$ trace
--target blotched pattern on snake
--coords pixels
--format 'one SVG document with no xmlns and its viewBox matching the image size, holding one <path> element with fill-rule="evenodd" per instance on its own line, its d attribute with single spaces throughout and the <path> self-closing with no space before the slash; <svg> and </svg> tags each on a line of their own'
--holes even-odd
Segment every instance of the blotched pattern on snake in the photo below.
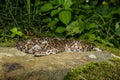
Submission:
<svg viewBox="0 0 120 80">
<path fill-rule="evenodd" d="M 60 38 L 46 37 L 42 37 L 40 38 L 36 38 L 25 40 L 20 41 L 17 43 L 17 47 L 18 49 L 27 53 L 31 53 L 35 55 L 36 56 L 40 56 L 52 54 L 56 54 L 62 52 L 84 52 L 93 50 L 97 51 L 101 51 L 101 49 L 97 48 L 94 44 L 83 41 L 76 40 L 66 39 Z"/>
</svg>

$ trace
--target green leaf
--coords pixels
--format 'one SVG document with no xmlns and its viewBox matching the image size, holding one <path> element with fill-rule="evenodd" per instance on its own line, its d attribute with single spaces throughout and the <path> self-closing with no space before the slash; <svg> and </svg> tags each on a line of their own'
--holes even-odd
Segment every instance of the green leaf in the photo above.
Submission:
<svg viewBox="0 0 120 80">
<path fill-rule="evenodd" d="M 97 39 L 96 35 L 94 34 L 88 33 L 89 42 L 90 40 L 91 42 Z"/>
<path fill-rule="evenodd" d="M 119 28 L 115 30 L 115 34 L 119 36 L 120 36 L 120 28 Z"/>
<path fill-rule="evenodd" d="M 42 21 L 43 23 L 47 23 L 53 20 L 49 17 L 46 18 L 45 17 Z"/>
<path fill-rule="evenodd" d="M 115 32 L 116 35 L 120 36 L 120 22 L 116 22 L 115 27 L 116 27 Z"/>
<path fill-rule="evenodd" d="M 72 3 L 73 5 L 72 0 L 64 0 L 63 3 L 63 5 L 65 9 L 69 9 L 72 5 Z"/>
<path fill-rule="evenodd" d="M 35 1 L 35 5 L 36 7 L 40 5 L 41 3 L 41 1 L 37 1 L 39 0 Z"/>
<path fill-rule="evenodd" d="M 93 6 L 96 6 L 97 5 L 99 0 L 93 0 L 89 3 Z"/>
<path fill-rule="evenodd" d="M 101 16 L 106 16 L 109 12 L 109 6 L 108 5 L 105 5 L 98 7 L 97 11 L 101 14 L 103 15 Z"/>
<path fill-rule="evenodd" d="M 17 28 L 15 27 L 9 30 L 12 32 L 15 33 L 17 32 Z"/>
<path fill-rule="evenodd" d="M 51 3 L 47 3 L 43 5 L 40 10 L 43 12 L 46 12 L 52 9 L 53 9 L 53 7 Z"/>
<path fill-rule="evenodd" d="M 54 20 L 48 23 L 48 28 L 49 26 L 51 30 L 54 30 L 55 28 L 56 23 L 57 24 L 59 20 L 57 19 Z"/>
<path fill-rule="evenodd" d="M 55 32 L 58 33 L 63 33 L 65 30 L 65 28 L 61 26 L 60 26 L 56 28 Z"/>
<path fill-rule="evenodd" d="M 85 24 L 81 19 L 83 17 L 81 17 L 77 20 L 72 22 L 66 27 L 66 31 L 68 31 L 67 35 L 73 35 L 78 33 L 82 33 L 83 32 L 85 27 L 84 28 Z"/>
<path fill-rule="evenodd" d="M 17 36 L 15 35 L 21 36 L 24 34 L 20 31 L 18 31 L 18 30 L 16 27 L 12 28 L 10 31 L 13 33 L 9 36 L 13 38 L 13 37 Z"/>
<path fill-rule="evenodd" d="M 98 28 L 97 27 L 95 23 L 89 23 L 89 25 L 87 26 L 89 30 L 92 29 Z"/>
<path fill-rule="evenodd" d="M 59 13 L 60 12 L 62 8 L 57 8 L 59 9 L 53 10 L 51 11 L 51 15 L 52 17 Z"/>
<path fill-rule="evenodd" d="M 54 0 L 51 2 L 58 6 L 62 5 L 65 9 L 69 9 L 72 5 L 73 4 L 72 0 Z"/>
<path fill-rule="evenodd" d="M 16 34 L 20 36 L 24 35 L 23 34 L 21 31 L 17 31 L 17 33 Z"/>
<path fill-rule="evenodd" d="M 54 0 L 52 1 L 55 5 L 60 6 L 61 5 L 63 0 Z"/>
<path fill-rule="evenodd" d="M 73 22 L 69 24 L 66 28 L 66 31 L 68 31 L 67 35 L 73 35 L 77 33 L 80 33 L 80 27 L 78 21 L 73 21 Z"/>
<path fill-rule="evenodd" d="M 13 38 L 17 35 L 14 33 L 13 33 L 9 36 L 12 38 Z"/>
<path fill-rule="evenodd" d="M 66 25 L 69 25 L 67 24 L 71 21 L 71 17 L 72 15 L 70 11 L 63 11 L 59 13 L 59 18 L 61 21 L 62 22 Z"/>
</svg>

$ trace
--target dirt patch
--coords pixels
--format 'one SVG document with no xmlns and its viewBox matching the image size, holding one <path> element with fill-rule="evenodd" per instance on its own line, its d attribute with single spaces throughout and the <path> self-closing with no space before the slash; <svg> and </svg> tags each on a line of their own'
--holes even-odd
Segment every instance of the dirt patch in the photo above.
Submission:
<svg viewBox="0 0 120 80">
<path fill-rule="evenodd" d="M 15 48 L 5 47 L 1 47 L 0 50 L 0 80 L 63 80 L 64 76 L 68 73 L 67 72 L 79 66 L 83 65 L 89 62 L 96 62 L 105 61 L 111 58 L 111 54 L 107 52 L 88 52 L 70 53 L 60 53 L 55 55 L 51 55 L 39 57 L 34 57 L 33 55 L 24 53 L 20 51 L 19 51 Z"/>
</svg>

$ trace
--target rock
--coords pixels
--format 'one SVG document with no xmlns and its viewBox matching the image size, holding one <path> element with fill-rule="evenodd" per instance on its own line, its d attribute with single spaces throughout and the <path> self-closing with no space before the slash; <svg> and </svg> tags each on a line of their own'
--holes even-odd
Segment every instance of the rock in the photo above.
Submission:
<svg viewBox="0 0 120 80">
<path fill-rule="evenodd" d="M 20 51 L 15 48 L 7 47 L 0 47 L 0 80 L 33 80 L 63 80 L 64 76 L 68 73 L 67 72 L 77 67 L 85 64 L 89 62 L 97 62 L 106 61 L 110 59 L 112 57 L 110 53 L 106 52 L 101 52 L 103 51 L 97 52 L 88 52 L 70 53 L 61 53 L 53 55 L 44 56 L 40 57 L 35 57 L 31 54 L 27 54 Z"/>
</svg>

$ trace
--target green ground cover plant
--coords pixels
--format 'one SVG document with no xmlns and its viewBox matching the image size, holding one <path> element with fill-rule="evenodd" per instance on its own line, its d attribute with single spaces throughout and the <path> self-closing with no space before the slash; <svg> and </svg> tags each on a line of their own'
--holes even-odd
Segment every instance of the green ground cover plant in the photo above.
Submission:
<svg viewBox="0 0 120 80">
<path fill-rule="evenodd" d="M 34 0 L 36 1 L 28 0 L 1 0 L 0 3 L 0 42 L 6 42 L 12 39 L 28 38 L 30 36 L 38 37 L 43 36 L 50 36 L 68 38 L 83 39 L 92 42 L 98 42 L 109 46 L 114 47 L 120 48 L 120 6 L 119 8 L 120 1 L 118 0 L 70 0 Z"/>
<path fill-rule="evenodd" d="M 64 80 L 119 80 L 120 78 L 119 74 L 120 76 L 120 59 L 112 59 L 108 62 L 103 62 L 97 63 L 93 62 L 95 63 L 92 62 L 85 65 L 77 68 L 68 73 L 65 77 Z"/>
</svg>

